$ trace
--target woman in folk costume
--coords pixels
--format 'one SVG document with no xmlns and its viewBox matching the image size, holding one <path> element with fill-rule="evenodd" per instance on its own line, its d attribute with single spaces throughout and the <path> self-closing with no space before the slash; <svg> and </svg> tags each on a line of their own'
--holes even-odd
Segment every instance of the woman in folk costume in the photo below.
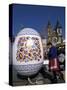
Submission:
<svg viewBox="0 0 67 90">
<path fill-rule="evenodd" d="M 49 71 L 51 71 L 53 73 L 54 79 L 55 84 L 57 81 L 57 74 L 61 76 L 60 77 L 64 78 L 63 77 L 63 76 L 60 71 L 59 63 L 57 53 L 57 48 L 55 46 L 54 47 L 51 42 L 47 43 L 47 45 L 49 49 L 48 55 L 49 63 Z"/>
</svg>

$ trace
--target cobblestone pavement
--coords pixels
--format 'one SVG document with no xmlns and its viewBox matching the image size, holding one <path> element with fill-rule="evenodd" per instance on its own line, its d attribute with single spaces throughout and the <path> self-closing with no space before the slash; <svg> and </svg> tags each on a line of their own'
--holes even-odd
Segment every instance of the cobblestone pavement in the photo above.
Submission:
<svg viewBox="0 0 67 90">
<path fill-rule="evenodd" d="M 52 73 L 48 72 L 48 71 L 43 73 L 45 73 L 44 77 L 40 71 L 35 77 L 34 77 L 30 79 L 29 77 L 30 80 L 27 79 L 29 78 L 24 78 L 23 80 L 22 76 L 23 77 L 22 75 L 21 78 L 20 78 L 17 73 L 16 70 L 13 69 L 13 84 L 14 86 L 25 85 L 40 85 L 45 84 L 43 85 L 47 84 L 51 84 L 51 79 Z M 58 78 L 57 84 L 58 83 L 64 83 L 65 81 L 65 71 L 62 71 L 64 79 L 64 80 Z"/>
</svg>

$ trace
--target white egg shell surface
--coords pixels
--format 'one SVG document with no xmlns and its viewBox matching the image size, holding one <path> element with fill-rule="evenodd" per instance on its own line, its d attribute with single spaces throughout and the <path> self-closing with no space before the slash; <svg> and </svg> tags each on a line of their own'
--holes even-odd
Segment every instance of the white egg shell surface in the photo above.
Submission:
<svg viewBox="0 0 67 90">
<path fill-rule="evenodd" d="M 18 34 L 15 39 L 15 41 L 13 45 L 13 65 L 15 69 L 16 69 L 18 73 L 22 75 L 29 76 L 35 74 L 39 71 L 43 64 L 43 49 L 40 35 L 39 34 L 37 31 L 31 28 L 25 28 L 21 30 Z"/>
</svg>

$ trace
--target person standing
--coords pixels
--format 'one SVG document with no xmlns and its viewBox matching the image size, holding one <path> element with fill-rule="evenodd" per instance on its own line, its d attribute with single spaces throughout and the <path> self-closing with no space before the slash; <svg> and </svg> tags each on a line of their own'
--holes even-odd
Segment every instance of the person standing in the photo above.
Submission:
<svg viewBox="0 0 67 90">
<path fill-rule="evenodd" d="M 63 76 L 60 71 L 60 69 L 58 57 L 57 52 L 57 48 L 53 45 L 52 44 L 51 42 L 47 43 L 47 47 L 49 48 L 48 54 L 49 64 L 49 71 L 53 73 L 54 81 L 52 82 L 57 83 L 57 75 L 58 75 L 63 78 Z"/>
</svg>

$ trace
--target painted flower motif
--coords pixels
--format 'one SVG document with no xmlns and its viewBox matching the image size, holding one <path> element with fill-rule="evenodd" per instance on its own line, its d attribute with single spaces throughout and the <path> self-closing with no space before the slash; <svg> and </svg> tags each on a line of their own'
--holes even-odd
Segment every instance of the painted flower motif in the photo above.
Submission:
<svg viewBox="0 0 67 90">
<path fill-rule="evenodd" d="M 22 61 L 28 62 L 32 60 L 36 60 L 40 61 L 40 60 L 42 56 L 41 55 L 41 51 L 39 41 L 39 39 L 34 37 L 30 38 L 30 37 L 23 37 L 19 38 L 19 39 L 17 47 L 18 46 L 17 48 L 17 52 L 16 57 L 17 61 L 23 62 Z M 30 48 L 27 48 L 27 47 L 30 43 L 29 42 L 29 38 L 31 41 L 31 43 L 32 43 Z M 33 40 L 34 42 L 33 44 L 32 42 Z M 28 45 L 26 45 L 27 43 L 28 41 Z"/>
</svg>

